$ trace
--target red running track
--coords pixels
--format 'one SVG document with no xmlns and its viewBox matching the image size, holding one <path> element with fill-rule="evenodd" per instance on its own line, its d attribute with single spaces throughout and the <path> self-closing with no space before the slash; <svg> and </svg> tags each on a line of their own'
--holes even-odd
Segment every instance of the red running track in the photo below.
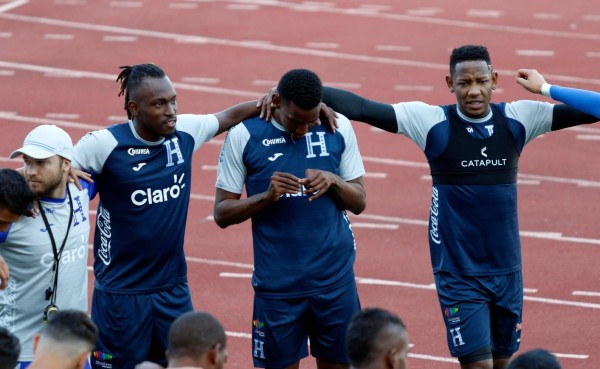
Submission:
<svg viewBox="0 0 600 369">
<path fill-rule="evenodd" d="M 305 67 L 315 70 L 327 84 L 343 87 L 374 99 L 389 102 L 420 100 L 434 104 L 453 103 L 453 95 L 444 87 L 448 56 L 453 47 L 468 43 L 487 44 L 501 79 L 493 101 L 536 98 L 517 86 L 513 78 L 517 69 L 532 66 L 543 72 L 549 82 L 600 91 L 599 61 L 600 9 L 593 1 L 573 0 L 567 5 L 537 1 L 474 2 L 463 0 L 448 2 L 425 0 L 362 2 L 353 0 L 322 2 L 240 0 L 222 1 L 198 0 L 158 1 L 58 0 L 33 2 L 0 0 L 0 137 L 2 166 L 19 167 L 20 163 L 6 158 L 36 124 L 51 122 L 63 126 L 75 140 L 88 131 L 124 120 L 121 97 L 117 97 L 116 74 L 120 65 L 153 61 L 165 68 L 177 87 L 180 113 L 215 113 L 237 102 L 261 96 L 288 68 Z M 529 144 L 520 163 L 519 194 L 526 294 L 522 350 L 543 346 L 560 355 L 565 368 L 596 369 L 600 367 L 600 229 L 595 224 L 600 214 L 600 147 L 600 126 L 595 125 L 547 135 Z M 356 122 L 355 126 L 367 171 L 368 208 L 362 216 L 352 218 L 358 245 L 356 269 L 363 306 L 380 306 L 396 312 L 407 322 L 413 347 L 409 361 L 411 368 L 441 369 L 458 367 L 448 355 L 431 273 L 426 234 L 430 188 L 427 165 L 420 150 L 405 137 L 383 133 Z M 249 279 L 253 259 L 249 223 L 221 230 L 212 222 L 215 170 L 220 141 L 216 139 L 196 153 L 193 191 L 186 237 L 186 251 L 189 258 L 189 278 L 196 308 L 212 312 L 223 322 L 229 334 L 229 367 L 252 368 L 249 338 L 253 295 Z M 313 359 L 302 361 L 302 368 L 315 368 Z"/>
</svg>

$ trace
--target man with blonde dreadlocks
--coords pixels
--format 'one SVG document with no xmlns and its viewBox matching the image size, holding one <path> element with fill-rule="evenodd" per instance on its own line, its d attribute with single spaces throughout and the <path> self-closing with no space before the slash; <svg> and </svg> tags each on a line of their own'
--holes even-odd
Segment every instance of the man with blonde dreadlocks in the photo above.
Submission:
<svg viewBox="0 0 600 369">
<path fill-rule="evenodd" d="M 98 344 L 92 355 L 92 367 L 106 369 L 129 369 L 146 359 L 166 366 L 165 353 L 169 327 L 174 319 L 193 308 L 187 281 L 187 271 L 183 246 L 192 176 L 192 155 L 201 145 L 247 117 L 257 114 L 256 101 L 241 103 L 216 114 L 198 115 L 187 114 L 177 115 L 177 100 L 174 86 L 161 68 L 151 63 L 123 67 L 117 79 L 121 86 L 119 95 L 125 95 L 125 108 L 130 121 L 87 134 L 75 147 L 75 167 L 92 173 L 100 197 L 94 241 L 94 263 L 95 285 L 92 301 L 92 318 L 100 329 Z"/>
</svg>

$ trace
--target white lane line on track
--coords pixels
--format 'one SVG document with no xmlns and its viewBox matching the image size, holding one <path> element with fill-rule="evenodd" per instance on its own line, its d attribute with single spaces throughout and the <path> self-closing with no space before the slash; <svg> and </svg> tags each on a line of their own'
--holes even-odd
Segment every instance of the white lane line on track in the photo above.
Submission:
<svg viewBox="0 0 600 369">
<path fill-rule="evenodd" d="M 365 17 L 388 19 L 409 22 L 447 26 L 472 29 L 478 29 L 502 32 L 554 37 L 577 38 L 600 40 L 600 34 L 589 34 L 549 30 L 544 29 L 482 23 L 470 21 L 445 19 L 437 17 L 428 17 L 424 16 L 428 9 L 432 9 L 435 14 L 442 12 L 436 8 L 427 8 L 423 11 L 417 9 L 415 14 L 379 13 L 375 13 L 360 11 L 366 9 L 327 7 L 310 7 L 306 6 L 307 10 L 313 11 L 318 10 L 324 12 L 353 16 L 367 16 Z M 265 6 L 269 6 L 287 8 L 297 10 L 301 9 L 299 5 L 291 2 L 263 0 L 226 0 L 232 3 L 259 4 Z"/>
<path fill-rule="evenodd" d="M 379 51 L 390 51 L 408 52 L 412 51 L 412 47 L 411 46 L 401 45 L 377 45 L 376 44 L 375 49 Z"/>
<path fill-rule="evenodd" d="M 533 17 L 534 19 L 547 20 L 557 20 L 562 18 L 562 15 L 557 13 L 533 13 Z"/>
<path fill-rule="evenodd" d="M 0 70 L 0 76 L 10 77 L 15 75 L 15 71 L 13 70 Z"/>
<path fill-rule="evenodd" d="M 503 11 L 492 10 L 480 9 L 472 9 L 467 11 L 467 16 L 469 17 L 490 18 L 499 18 L 504 15 Z"/>
<path fill-rule="evenodd" d="M 137 36 L 128 36 L 110 35 L 106 35 L 104 36 L 103 37 L 103 41 L 106 42 L 135 42 L 139 39 L 138 38 Z"/>
<path fill-rule="evenodd" d="M 515 54 L 521 56 L 546 57 L 555 56 L 555 52 L 552 50 L 534 50 L 530 49 L 528 50 L 515 50 Z"/>
<path fill-rule="evenodd" d="M 0 13 L 0 18 L 18 21 L 52 25 L 94 31 L 119 33 L 178 41 L 209 43 L 217 45 L 295 54 L 374 63 L 397 65 L 428 69 L 447 70 L 447 64 L 411 60 L 369 56 L 365 55 L 341 53 L 327 50 L 323 50 L 255 43 L 244 41 L 222 39 L 192 35 L 188 35 L 147 30 L 70 21 L 56 19 L 4 13 Z M 546 78 L 556 81 L 600 85 L 600 79 L 596 79 L 548 74 Z M 600 40 L 600 34 L 583 34 L 543 31 L 542 35 Z M 410 21 L 420 21 L 428 19 L 437 23 L 438 19 L 432 19 L 421 17 L 414 17 L 398 15 L 400 17 L 408 17 Z M 535 33 L 535 29 L 521 29 L 514 27 L 508 27 L 529 35 Z M 501 75 L 514 76 L 514 70 L 495 70 Z M 455 25 L 463 25 L 471 23 L 462 21 L 450 21 Z M 330 11 L 327 7 L 320 10 Z M 289 6 L 297 6 L 295 3 Z"/>
<path fill-rule="evenodd" d="M 572 292 L 572 295 L 579 296 L 585 296 L 596 297 L 600 297 L 600 292 L 592 291 L 577 291 L 577 290 Z"/>
<path fill-rule="evenodd" d="M 16 63 L 5 61 L 0 61 L 0 67 L 11 68 L 21 70 L 59 75 L 76 78 L 87 78 L 105 80 L 114 82 L 115 76 L 111 74 L 95 72 L 80 71 L 76 70 L 35 65 L 20 63 Z M 254 98 L 258 98 L 264 95 L 264 92 L 255 92 L 224 88 L 197 85 L 174 82 L 173 84 L 176 88 L 181 89 L 228 95 Z"/>
<path fill-rule="evenodd" d="M 61 34 L 47 33 L 43 35 L 43 38 L 47 40 L 62 40 L 66 41 L 73 40 L 75 36 L 73 35 L 75 34 Z"/>
<path fill-rule="evenodd" d="M 191 76 L 187 77 L 182 77 L 180 82 L 187 83 L 210 84 L 217 84 L 221 81 L 220 80 L 219 78 L 209 77 L 196 77 Z"/>
<path fill-rule="evenodd" d="M 600 140 L 600 135 L 576 135 L 576 139 L 578 140 L 589 141 L 595 141 Z"/>
<path fill-rule="evenodd" d="M 399 224 L 389 224 L 373 223 L 357 222 L 353 222 L 352 224 L 352 228 L 359 228 L 376 229 L 395 230 L 399 228 Z"/>
<path fill-rule="evenodd" d="M 191 3 L 171 3 L 167 6 L 171 9 L 195 9 L 197 8 L 197 4 Z"/>
<path fill-rule="evenodd" d="M 109 4 L 110 7 L 129 8 L 139 8 L 143 6 L 143 2 L 139 1 L 111 1 Z"/>
<path fill-rule="evenodd" d="M 430 17 L 435 16 L 443 12 L 443 8 L 420 8 L 416 9 L 411 9 L 406 11 L 407 16 L 408 15 L 424 17 Z"/>
<path fill-rule="evenodd" d="M 14 9 L 23 5 L 27 4 L 30 1 L 26 0 L 14 0 L 16 1 L 9 2 L 1 6 L 0 7 L 0 13 L 6 12 Z"/>
<path fill-rule="evenodd" d="M 80 115 L 79 114 L 67 113 L 47 113 L 45 116 L 50 119 L 79 119 L 80 117 Z"/>
<path fill-rule="evenodd" d="M 13 33 L 11 32 L 0 32 L 0 38 L 8 38 L 12 37 Z"/>
<path fill-rule="evenodd" d="M 251 11 L 254 11 L 260 9 L 260 6 L 256 5 L 248 4 L 229 4 L 225 7 L 229 10 Z"/>
<path fill-rule="evenodd" d="M 436 289 L 434 284 L 422 284 L 407 282 L 388 280 L 370 278 L 358 277 L 355 278 L 357 284 L 375 285 L 399 287 L 426 290 L 435 290 Z M 525 295 L 524 298 L 526 301 L 537 302 L 555 305 L 569 306 L 583 308 L 596 309 L 600 309 L 600 304 L 575 301 L 562 300 L 550 298 L 536 297 Z M 219 275 L 226 278 L 251 278 L 252 274 L 250 273 L 238 273 L 224 272 Z M 227 262 L 214 261 L 210 261 L 209 264 L 224 265 L 218 263 L 225 263 Z M 244 264 L 246 268 L 250 265 Z"/>
</svg>

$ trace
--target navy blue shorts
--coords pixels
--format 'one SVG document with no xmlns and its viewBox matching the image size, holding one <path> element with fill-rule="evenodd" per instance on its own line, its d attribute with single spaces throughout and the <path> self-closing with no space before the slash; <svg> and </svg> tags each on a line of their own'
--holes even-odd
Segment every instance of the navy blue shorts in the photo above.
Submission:
<svg viewBox="0 0 600 369">
<path fill-rule="evenodd" d="M 94 290 L 92 300 L 92 319 L 98 327 L 99 331 L 98 343 L 91 356 L 91 365 L 93 369 L 132 369 L 141 362 L 147 360 L 158 362 L 166 366 L 165 352 L 167 347 L 168 333 L 171 323 L 183 313 L 193 310 L 189 288 L 186 284 L 176 285 L 172 290 L 146 294 L 117 294 Z"/>
<path fill-rule="evenodd" d="M 504 355 L 511 355 L 518 350 L 520 342 L 522 323 L 523 292 L 522 274 L 520 270 L 513 273 L 495 276 L 466 276 L 441 272 L 435 273 L 435 282 L 442 312 L 447 331 L 448 346 L 452 356 L 461 358 L 489 345 L 492 351 Z"/>
<path fill-rule="evenodd" d="M 265 298 L 255 295 L 252 328 L 252 350 L 255 367 L 272 369 L 285 368 L 298 361 L 308 356 L 308 339 L 310 339 L 311 355 L 330 363 L 349 364 L 345 348 L 345 337 L 347 327 L 353 314 L 361 309 L 355 281 L 351 282 L 319 294 L 300 298 L 280 299 Z"/>
</svg>

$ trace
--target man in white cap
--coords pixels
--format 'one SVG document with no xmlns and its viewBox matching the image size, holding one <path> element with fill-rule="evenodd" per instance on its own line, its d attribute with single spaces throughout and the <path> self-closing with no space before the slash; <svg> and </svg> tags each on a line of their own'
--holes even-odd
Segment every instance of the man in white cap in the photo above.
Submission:
<svg viewBox="0 0 600 369">
<path fill-rule="evenodd" d="M 75 309 L 88 312 L 87 273 L 88 243 L 90 226 L 89 217 L 89 202 L 94 193 L 94 185 L 81 180 L 82 191 L 68 180 L 73 154 L 73 146 L 70 136 L 62 129 L 53 125 L 41 125 L 30 132 L 25 139 L 23 147 L 13 152 L 11 158 L 22 156 L 24 163 L 23 173 L 36 199 L 40 215 L 34 218 L 23 217 L 15 222 L 4 232 L 0 232 L 0 256 L 5 259 L 11 271 L 6 288 L 0 292 L 0 325 L 8 328 L 19 338 L 22 348 L 17 369 L 25 369 L 33 359 L 33 336 L 43 328 L 49 316 L 61 309 Z"/>
</svg>

